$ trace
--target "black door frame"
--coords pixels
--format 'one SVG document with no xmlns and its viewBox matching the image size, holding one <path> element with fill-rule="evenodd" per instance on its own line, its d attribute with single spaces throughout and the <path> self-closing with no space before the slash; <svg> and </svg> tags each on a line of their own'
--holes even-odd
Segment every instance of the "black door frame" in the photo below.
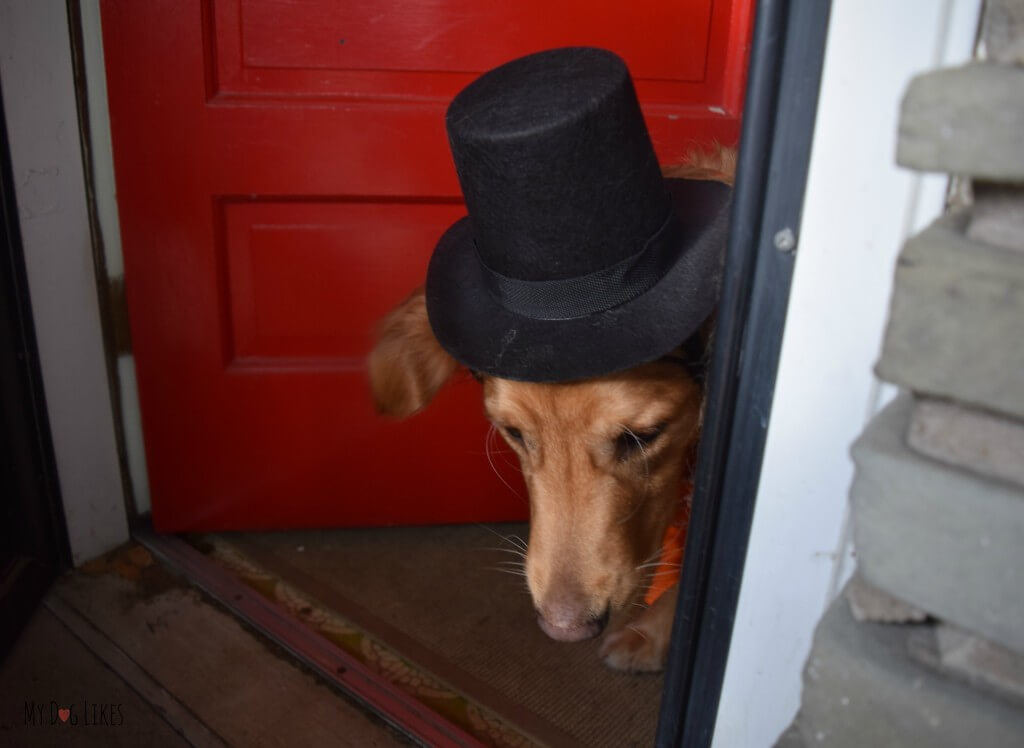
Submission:
<svg viewBox="0 0 1024 748">
<path fill-rule="evenodd" d="M 831 4 L 831 0 L 762 0 L 758 3 L 749 68 L 740 153 L 708 394 L 704 432 L 699 451 L 696 483 L 671 649 L 663 693 L 656 745 L 695 748 L 711 744 L 728 654 L 758 486 L 794 264 Z"/>
<path fill-rule="evenodd" d="M 5 116 L 0 96 L 0 660 L 4 657 L 57 573 L 72 565 L 40 371 L 21 237 Z"/>
</svg>

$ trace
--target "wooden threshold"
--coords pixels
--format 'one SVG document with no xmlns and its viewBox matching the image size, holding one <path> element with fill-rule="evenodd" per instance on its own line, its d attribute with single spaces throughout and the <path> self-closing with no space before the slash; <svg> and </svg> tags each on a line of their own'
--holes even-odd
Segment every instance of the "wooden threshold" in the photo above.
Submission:
<svg viewBox="0 0 1024 748">
<path fill-rule="evenodd" d="M 396 729 L 426 746 L 464 746 L 468 748 L 483 746 L 480 741 L 435 713 L 291 616 L 247 586 L 222 567 L 176 536 L 158 534 L 139 528 L 133 533 L 136 540 L 163 562 L 213 598 L 239 618 L 272 640 L 327 681 L 345 692 Z"/>
</svg>

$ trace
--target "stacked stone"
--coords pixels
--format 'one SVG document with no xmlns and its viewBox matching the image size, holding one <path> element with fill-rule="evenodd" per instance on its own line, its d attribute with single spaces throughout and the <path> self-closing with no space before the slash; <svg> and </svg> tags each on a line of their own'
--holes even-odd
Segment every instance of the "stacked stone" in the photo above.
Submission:
<svg viewBox="0 0 1024 748">
<path fill-rule="evenodd" d="M 926 74 L 912 80 L 902 104 L 897 162 L 916 170 L 946 172 L 971 181 L 972 205 L 952 211 L 905 244 L 898 261 L 888 327 L 877 373 L 881 377 L 906 391 L 874 419 L 852 449 L 857 469 L 850 496 L 858 571 L 845 596 L 832 606 L 819 625 L 806 669 L 801 714 L 778 745 L 889 746 L 1024 746 L 1024 2 L 991 2 L 984 34 L 989 60 Z"/>
</svg>

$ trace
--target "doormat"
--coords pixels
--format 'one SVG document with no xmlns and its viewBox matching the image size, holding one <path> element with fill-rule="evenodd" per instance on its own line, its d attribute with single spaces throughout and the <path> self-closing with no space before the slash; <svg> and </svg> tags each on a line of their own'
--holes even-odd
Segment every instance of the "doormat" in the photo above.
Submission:
<svg viewBox="0 0 1024 748">
<path fill-rule="evenodd" d="M 608 670 L 597 657 L 600 639 L 571 644 L 553 642 L 540 631 L 518 564 L 517 547 L 525 536 L 526 526 L 477 526 L 230 533 L 203 536 L 214 557 L 253 588 L 374 669 L 428 707 L 487 744 L 498 746 L 648 746 L 654 743 L 662 680 L 658 675 L 630 675 Z"/>
<path fill-rule="evenodd" d="M 265 598 L 284 608 L 294 617 L 430 709 L 471 734 L 485 744 L 497 748 L 521 748 L 540 744 L 432 675 L 296 586 L 263 567 L 229 541 L 213 534 L 196 538 L 208 554 Z"/>
</svg>

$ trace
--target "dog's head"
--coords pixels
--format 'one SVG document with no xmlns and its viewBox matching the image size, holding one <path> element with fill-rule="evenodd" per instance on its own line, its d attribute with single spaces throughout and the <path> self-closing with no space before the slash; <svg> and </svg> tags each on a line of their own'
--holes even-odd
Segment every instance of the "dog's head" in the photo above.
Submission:
<svg viewBox="0 0 1024 748">
<path fill-rule="evenodd" d="M 553 638 L 570 642 L 599 634 L 610 612 L 628 605 L 650 581 L 665 529 L 677 506 L 684 471 L 699 431 L 702 397 L 701 387 L 679 363 L 663 360 L 618 373 L 569 383 L 539 384 L 482 376 L 484 407 L 490 420 L 519 458 L 531 502 L 531 526 L 526 562 L 527 581 L 542 629 Z M 370 376 L 378 411 L 403 418 L 425 407 L 457 367 L 430 332 L 423 293 L 418 291 L 390 314 L 381 325 L 378 342 L 369 359 Z"/>
</svg>

